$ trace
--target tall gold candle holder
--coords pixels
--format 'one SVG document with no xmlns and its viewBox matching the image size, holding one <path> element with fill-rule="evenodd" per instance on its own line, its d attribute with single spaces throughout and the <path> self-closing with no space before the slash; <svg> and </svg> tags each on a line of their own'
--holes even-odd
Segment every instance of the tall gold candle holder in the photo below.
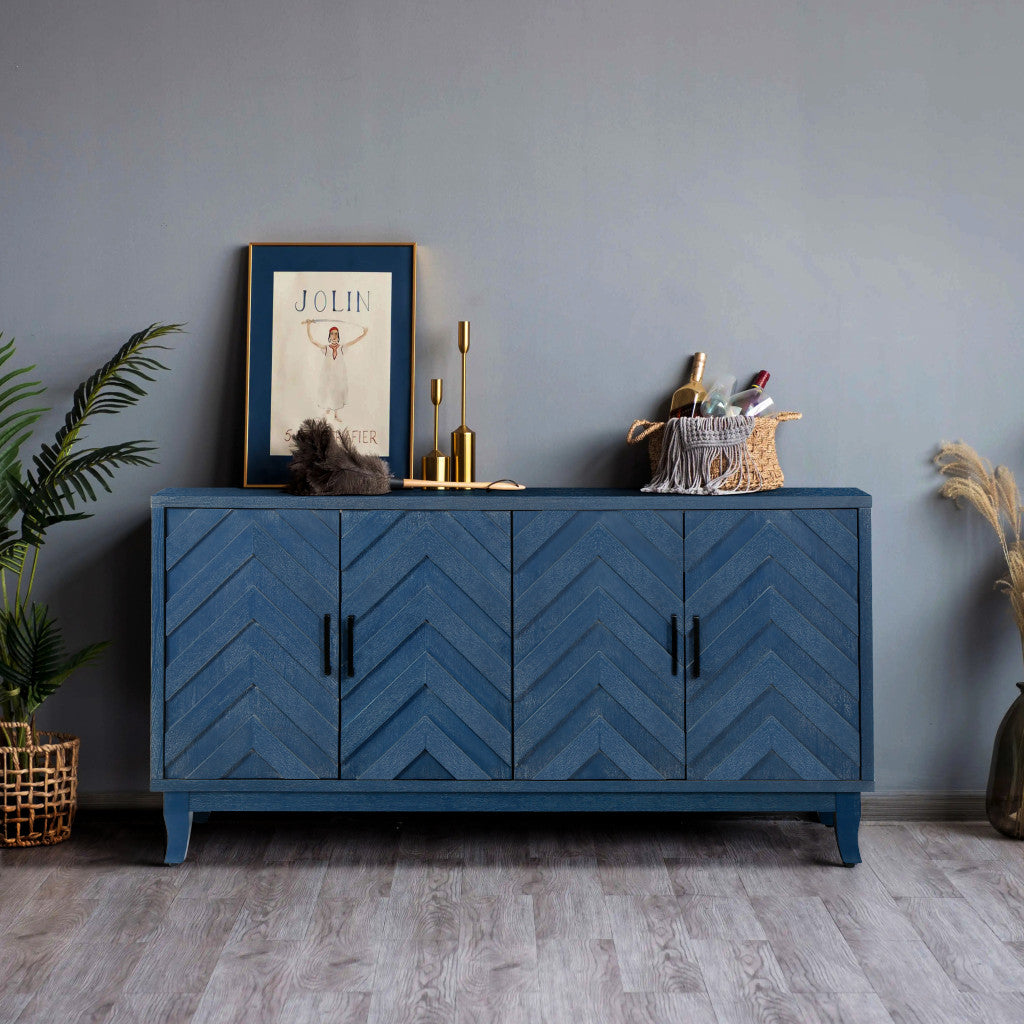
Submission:
<svg viewBox="0 0 1024 1024">
<path fill-rule="evenodd" d="M 450 462 L 449 457 L 439 450 L 439 408 L 443 395 L 443 379 L 436 378 L 431 380 L 431 401 L 434 407 L 434 446 L 431 452 L 423 456 L 421 462 L 422 470 L 421 475 L 422 479 L 434 482 L 447 482 L 450 478 Z"/>
<path fill-rule="evenodd" d="M 462 380 L 461 425 L 451 433 L 452 456 L 451 479 L 456 482 L 469 483 L 476 479 L 475 467 L 476 459 L 476 435 L 466 424 L 466 358 L 470 345 L 470 321 L 458 321 L 458 345 L 462 358 Z"/>
</svg>

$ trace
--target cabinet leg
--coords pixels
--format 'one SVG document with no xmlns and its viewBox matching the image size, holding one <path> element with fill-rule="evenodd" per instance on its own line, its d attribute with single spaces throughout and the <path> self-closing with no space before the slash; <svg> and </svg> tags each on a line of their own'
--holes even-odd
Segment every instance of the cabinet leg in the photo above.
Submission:
<svg viewBox="0 0 1024 1024">
<path fill-rule="evenodd" d="M 164 818 L 167 836 L 165 863 L 169 865 L 180 864 L 186 859 L 193 817 L 193 812 L 189 810 L 189 796 L 186 792 L 164 793 Z"/>
<path fill-rule="evenodd" d="M 831 828 L 835 826 L 836 817 L 835 812 L 817 812 L 817 817 L 820 823 L 825 826 Z"/>
<path fill-rule="evenodd" d="M 851 867 L 861 862 L 861 858 L 858 843 L 858 831 L 861 813 L 861 798 L 859 793 L 836 793 L 835 831 L 840 855 L 844 866 Z"/>
</svg>

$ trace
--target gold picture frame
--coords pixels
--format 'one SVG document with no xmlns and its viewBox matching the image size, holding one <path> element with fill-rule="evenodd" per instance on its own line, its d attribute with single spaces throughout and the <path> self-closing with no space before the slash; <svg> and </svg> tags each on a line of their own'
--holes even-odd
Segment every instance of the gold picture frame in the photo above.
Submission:
<svg viewBox="0 0 1024 1024">
<path fill-rule="evenodd" d="M 416 243 L 256 243 L 249 244 L 243 487 L 282 487 L 286 481 L 291 436 L 303 418 L 325 416 L 340 429 L 348 429 L 361 449 L 386 458 L 396 475 L 413 475 L 415 373 Z"/>
</svg>

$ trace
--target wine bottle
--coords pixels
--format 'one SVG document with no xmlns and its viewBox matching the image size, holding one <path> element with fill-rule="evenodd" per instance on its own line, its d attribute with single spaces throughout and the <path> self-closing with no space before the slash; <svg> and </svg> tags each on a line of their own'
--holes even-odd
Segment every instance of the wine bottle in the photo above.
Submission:
<svg viewBox="0 0 1024 1024">
<path fill-rule="evenodd" d="M 760 415 L 774 404 L 773 399 L 766 394 L 762 394 L 761 398 L 748 407 L 745 415 L 749 417 L 756 417 Z"/>
<path fill-rule="evenodd" d="M 701 415 L 706 416 L 727 416 L 729 411 L 729 398 L 733 393 L 736 381 L 733 375 L 729 374 L 718 377 L 708 390 L 705 398 L 701 405 Z"/>
<path fill-rule="evenodd" d="M 729 400 L 729 415 L 755 416 L 772 404 L 772 400 L 764 394 L 764 388 L 770 376 L 768 371 L 762 370 L 755 377 L 750 388 L 732 395 Z"/>
<path fill-rule="evenodd" d="M 706 396 L 706 390 L 701 382 L 706 362 L 706 353 L 698 352 L 694 354 L 689 380 L 674 392 L 670 405 L 670 416 L 676 417 L 685 416 L 701 416 L 701 404 Z"/>
</svg>

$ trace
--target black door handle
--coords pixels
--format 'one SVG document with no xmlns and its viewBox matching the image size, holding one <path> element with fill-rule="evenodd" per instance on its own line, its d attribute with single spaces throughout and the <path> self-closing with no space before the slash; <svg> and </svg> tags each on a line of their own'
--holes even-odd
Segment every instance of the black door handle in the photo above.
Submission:
<svg viewBox="0 0 1024 1024">
<path fill-rule="evenodd" d="M 350 614 L 347 618 L 347 676 L 352 678 L 355 674 L 354 661 L 354 638 L 355 616 Z"/>
<path fill-rule="evenodd" d="M 324 674 L 328 676 L 332 674 L 331 643 L 331 615 L 326 613 L 323 617 L 324 662 Z"/>
<path fill-rule="evenodd" d="M 693 666 L 693 674 L 695 678 L 700 676 L 701 672 L 700 665 L 701 644 L 700 639 L 700 618 L 695 616 L 693 619 L 693 643 L 694 647 Z"/>
<path fill-rule="evenodd" d="M 678 673 L 678 616 L 674 613 L 671 617 L 671 655 L 672 675 L 677 677 Z"/>
</svg>

